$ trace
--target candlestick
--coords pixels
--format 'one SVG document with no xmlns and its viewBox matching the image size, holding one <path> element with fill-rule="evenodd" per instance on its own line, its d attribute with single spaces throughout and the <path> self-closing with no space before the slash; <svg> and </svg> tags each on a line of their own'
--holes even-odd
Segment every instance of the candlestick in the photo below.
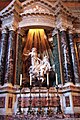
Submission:
<svg viewBox="0 0 80 120">
<path fill-rule="evenodd" d="M 56 85 L 58 85 L 57 73 L 56 74 Z"/>
<path fill-rule="evenodd" d="M 20 74 L 20 87 L 22 84 L 22 74 Z"/>
<path fill-rule="evenodd" d="M 30 73 L 30 87 L 32 84 L 32 75 Z"/>
<path fill-rule="evenodd" d="M 47 71 L 47 86 L 49 86 L 49 73 Z"/>
</svg>

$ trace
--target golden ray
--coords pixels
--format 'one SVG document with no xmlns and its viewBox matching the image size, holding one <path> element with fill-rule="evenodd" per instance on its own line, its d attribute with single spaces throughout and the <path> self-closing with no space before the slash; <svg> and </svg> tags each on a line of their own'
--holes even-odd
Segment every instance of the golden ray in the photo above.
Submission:
<svg viewBox="0 0 80 120">
<path fill-rule="evenodd" d="M 50 47 L 45 33 L 44 29 L 29 29 L 27 36 L 26 44 L 23 52 L 26 53 L 28 52 L 26 51 L 31 51 L 32 47 L 35 47 L 42 58 L 46 55 L 48 56 L 52 56 L 52 52 L 51 54 L 52 50 L 51 52 Z"/>
</svg>

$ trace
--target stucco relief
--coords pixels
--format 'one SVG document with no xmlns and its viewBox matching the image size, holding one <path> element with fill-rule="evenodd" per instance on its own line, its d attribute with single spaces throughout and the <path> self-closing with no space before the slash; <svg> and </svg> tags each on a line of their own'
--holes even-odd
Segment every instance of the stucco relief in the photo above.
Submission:
<svg viewBox="0 0 80 120">
<path fill-rule="evenodd" d="M 34 13 L 50 13 L 50 11 L 44 7 L 43 7 L 38 4 L 34 5 L 30 7 L 30 6 L 26 8 L 24 8 L 24 12 L 20 15 L 31 13 L 29 14 Z"/>
</svg>

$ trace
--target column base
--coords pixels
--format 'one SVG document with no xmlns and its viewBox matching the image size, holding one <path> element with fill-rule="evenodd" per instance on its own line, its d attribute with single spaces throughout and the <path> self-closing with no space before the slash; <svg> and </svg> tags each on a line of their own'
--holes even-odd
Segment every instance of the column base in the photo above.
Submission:
<svg viewBox="0 0 80 120">
<path fill-rule="evenodd" d="M 69 86 L 73 86 L 75 85 L 71 82 L 67 82 L 69 83 L 65 83 L 64 86 L 65 87 Z"/>
<path fill-rule="evenodd" d="M 0 92 L 0 115 L 12 115 L 14 113 L 13 109 L 14 111 L 14 106 L 16 98 L 15 92 L 16 94 L 16 89 L 14 89 L 13 85 L 10 83 L 5 83 L 2 87 L 1 85 Z"/>
<path fill-rule="evenodd" d="M 67 114 L 72 114 L 72 115 L 76 114 L 80 114 L 80 89 L 79 85 L 78 87 L 72 83 L 66 83 L 63 87 L 62 89 L 63 93 L 62 95 L 63 99 L 63 105 L 62 105 L 64 109 L 64 113 Z"/>
<path fill-rule="evenodd" d="M 75 83 L 76 87 L 80 87 L 80 83 L 76 83 L 76 85 Z"/>
<path fill-rule="evenodd" d="M 13 87 L 12 83 L 6 83 L 2 86 L 5 87 Z"/>
</svg>

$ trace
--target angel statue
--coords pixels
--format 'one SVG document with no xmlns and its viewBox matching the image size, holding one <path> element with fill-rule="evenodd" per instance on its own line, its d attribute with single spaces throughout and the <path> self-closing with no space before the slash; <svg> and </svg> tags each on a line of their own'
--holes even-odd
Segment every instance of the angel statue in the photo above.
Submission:
<svg viewBox="0 0 80 120">
<path fill-rule="evenodd" d="M 31 75 L 32 79 L 37 78 L 39 81 L 39 74 L 41 76 L 40 80 L 41 78 L 43 82 L 44 80 L 44 74 L 47 74 L 47 70 L 49 72 L 51 68 L 48 58 L 48 56 L 44 56 L 42 60 L 38 57 L 37 50 L 36 48 L 32 48 L 31 52 L 27 53 L 29 54 L 24 54 L 27 58 L 30 54 L 31 56 L 31 65 L 29 69 L 30 77 Z"/>
</svg>

